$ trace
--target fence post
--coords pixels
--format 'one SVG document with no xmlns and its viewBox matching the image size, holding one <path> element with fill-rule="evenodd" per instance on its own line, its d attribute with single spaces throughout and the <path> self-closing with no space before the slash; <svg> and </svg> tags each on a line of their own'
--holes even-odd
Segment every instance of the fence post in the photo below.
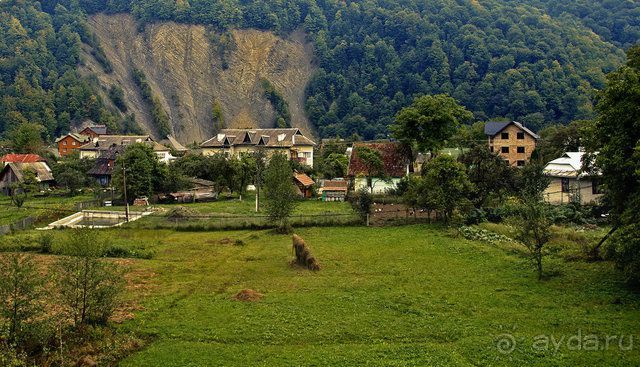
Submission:
<svg viewBox="0 0 640 367">
<path fill-rule="evenodd" d="M 366 215 L 366 226 L 369 227 L 370 223 L 370 215 L 368 212 Z"/>
</svg>

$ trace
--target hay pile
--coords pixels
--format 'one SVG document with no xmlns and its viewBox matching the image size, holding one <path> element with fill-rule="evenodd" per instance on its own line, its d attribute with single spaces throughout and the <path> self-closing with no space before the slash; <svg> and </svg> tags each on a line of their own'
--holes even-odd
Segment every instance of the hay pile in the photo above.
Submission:
<svg viewBox="0 0 640 367">
<path fill-rule="evenodd" d="M 170 219 L 185 219 L 191 217 L 197 216 L 199 213 L 196 211 L 192 209 L 183 206 L 179 206 L 175 208 L 171 210 L 170 210 L 167 216 Z"/>
<path fill-rule="evenodd" d="M 308 269 L 314 271 L 320 270 L 320 266 L 315 258 L 311 253 L 309 248 L 301 237 L 295 234 L 292 236 L 293 248 L 295 255 L 295 263 Z"/>
<path fill-rule="evenodd" d="M 248 302 L 255 302 L 261 300 L 264 296 L 264 295 L 256 291 L 249 289 L 246 289 L 242 290 L 234 296 L 234 299 L 239 301 Z"/>
</svg>

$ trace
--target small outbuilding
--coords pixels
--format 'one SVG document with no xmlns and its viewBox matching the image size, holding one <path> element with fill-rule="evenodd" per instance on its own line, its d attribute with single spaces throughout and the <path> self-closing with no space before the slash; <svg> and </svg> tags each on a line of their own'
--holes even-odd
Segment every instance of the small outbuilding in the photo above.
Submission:
<svg viewBox="0 0 640 367">
<path fill-rule="evenodd" d="M 316 182 L 307 175 L 303 173 L 300 173 L 296 171 L 293 175 L 295 185 L 298 190 L 299 195 L 305 198 L 309 198 L 313 196 L 313 192 L 312 188 L 315 183 Z"/>
<path fill-rule="evenodd" d="M 326 202 L 337 201 L 345 201 L 347 195 L 348 187 L 348 182 L 344 180 L 325 180 L 319 190 L 319 194 L 322 196 L 322 201 Z"/>
<path fill-rule="evenodd" d="M 40 189 L 48 189 L 53 184 L 54 180 L 51 170 L 45 162 L 34 162 L 32 163 L 7 163 L 0 173 L 0 190 L 6 195 L 10 195 L 15 184 L 23 183 L 25 179 L 25 171 L 32 171 L 40 185 Z"/>
</svg>

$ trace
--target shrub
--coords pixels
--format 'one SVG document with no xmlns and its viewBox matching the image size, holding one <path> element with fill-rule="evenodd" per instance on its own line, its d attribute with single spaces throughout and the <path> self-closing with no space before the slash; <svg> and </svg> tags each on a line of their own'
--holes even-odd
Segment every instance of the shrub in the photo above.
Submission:
<svg viewBox="0 0 640 367">
<path fill-rule="evenodd" d="M 65 310 L 76 326 L 91 324 L 105 324 L 119 303 L 119 297 L 123 289 L 123 276 L 116 266 L 99 258 L 105 253 L 104 243 L 96 236 L 96 232 L 86 229 L 72 231 L 64 249 L 69 256 L 60 258 L 56 266 L 56 271 L 58 275 L 58 291 Z"/>
<path fill-rule="evenodd" d="M 488 219 L 487 218 L 483 209 L 476 208 L 472 208 L 466 215 L 464 219 L 465 224 L 468 225 L 472 225 L 481 223 L 486 221 Z"/>
<path fill-rule="evenodd" d="M 43 233 L 37 238 L 37 242 L 40 248 L 40 252 L 44 254 L 50 254 L 52 251 L 52 246 L 54 238 L 53 234 L 51 233 Z"/>
</svg>

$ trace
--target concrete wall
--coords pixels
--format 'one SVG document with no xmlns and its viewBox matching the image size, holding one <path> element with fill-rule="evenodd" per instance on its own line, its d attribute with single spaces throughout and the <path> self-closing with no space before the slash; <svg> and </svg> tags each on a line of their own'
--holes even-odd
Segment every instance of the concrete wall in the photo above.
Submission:
<svg viewBox="0 0 640 367">
<path fill-rule="evenodd" d="M 593 203 L 603 196 L 601 194 L 593 194 L 592 189 L 593 182 L 591 178 L 582 178 L 578 180 L 575 178 L 569 178 L 569 192 L 562 192 L 562 178 L 553 177 L 550 184 L 544 192 L 544 200 L 552 204 L 566 204 L 571 202 L 573 195 L 579 193 L 580 197 L 580 204 L 586 204 Z"/>
</svg>

